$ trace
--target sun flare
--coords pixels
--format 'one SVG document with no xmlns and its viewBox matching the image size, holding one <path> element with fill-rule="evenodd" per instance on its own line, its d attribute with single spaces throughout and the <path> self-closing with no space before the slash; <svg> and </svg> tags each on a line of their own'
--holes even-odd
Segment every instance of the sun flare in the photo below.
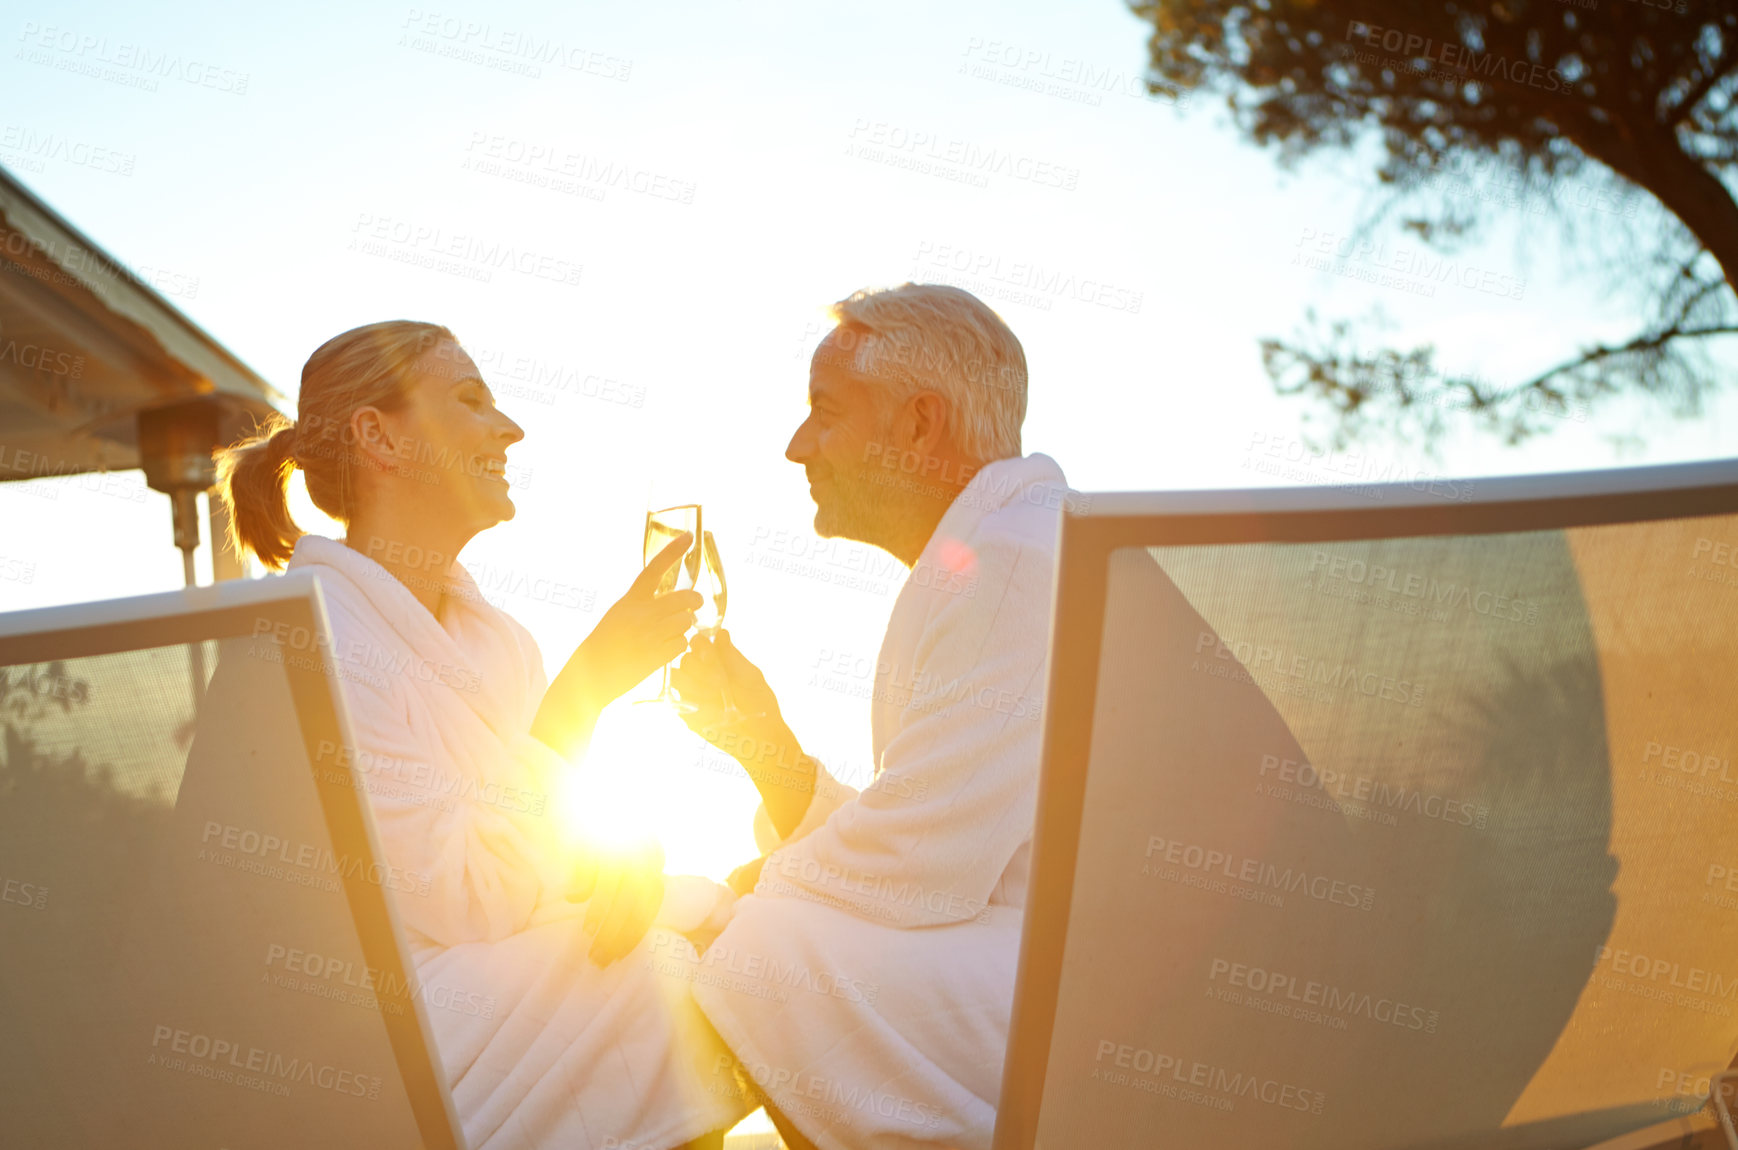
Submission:
<svg viewBox="0 0 1738 1150">
<path fill-rule="evenodd" d="M 698 874 L 720 880 L 756 854 L 751 821 L 759 799 L 741 767 L 688 730 L 668 705 L 624 700 L 605 710 L 586 755 L 564 778 L 555 797 L 556 817 L 569 842 L 585 842 L 604 851 L 625 853 L 654 840 L 665 850 L 667 874 Z"/>
</svg>

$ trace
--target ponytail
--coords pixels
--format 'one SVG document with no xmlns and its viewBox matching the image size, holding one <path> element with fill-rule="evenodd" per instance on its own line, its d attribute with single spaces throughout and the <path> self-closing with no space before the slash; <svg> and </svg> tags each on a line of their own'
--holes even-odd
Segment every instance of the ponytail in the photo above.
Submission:
<svg viewBox="0 0 1738 1150">
<path fill-rule="evenodd" d="M 295 452 L 297 428 L 285 418 L 274 415 L 255 436 L 217 452 L 217 491 L 228 513 L 230 548 L 243 559 L 250 551 L 270 570 L 279 570 L 287 563 L 302 532 L 295 524 L 287 502 L 287 483 L 296 465 Z"/>
</svg>

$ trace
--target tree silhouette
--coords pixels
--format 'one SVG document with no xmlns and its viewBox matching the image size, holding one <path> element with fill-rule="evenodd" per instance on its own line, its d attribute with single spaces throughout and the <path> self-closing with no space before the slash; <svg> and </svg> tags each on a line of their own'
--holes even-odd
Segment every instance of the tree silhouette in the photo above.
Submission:
<svg viewBox="0 0 1738 1150">
<path fill-rule="evenodd" d="M 1310 312 L 1296 338 L 1262 340 L 1263 363 L 1278 392 L 1326 401 L 1337 447 L 1378 429 L 1417 436 L 1431 448 L 1461 412 L 1513 444 L 1619 394 L 1650 395 L 1678 415 L 1694 414 L 1717 383 L 1708 343 L 1738 331 L 1738 208 L 1727 180 L 1737 166 L 1738 2 L 1717 0 L 1132 0 L 1131 9 L 1151 26 L 1149 86 L 1156 92 L 1182 87 L 1222 92 L 1238 129 L 1289 166 L 1310 153 L 1380 142 L 1376 206 L 1358 226 L 1364 235 L 1392 214 L 1422 244 L 1445 255 L 1477 234 L 1491 200 L 1530 208 L 1586 248 L 1615 242 L 1630 249 L 1604 268 L 1609 286 L 1647 298 L 1648 323 L 1630 339 L 1589 345 L 1525 382 L 1506 386 L 1439 368 L 1432 344 L 1405 350 L 1359 350 L 1354 321 L 1321 322 Z M 1482 187 L 1462 177 L 1470 170 L 1488 176 Z"/>
<path fill-rule="evenodd" d="M 31 878 L 61 892 L 69 882 L 75 890 L 99 889 L 138 864 L 146 845 L 173 809 L 174 795 L 156 786 L 151 794 L 137 794 L 117 786 L 110 764 L 91 762 L 80 747 L 42 747 L 34 731 L 54 710 L 69 715 L 91 706 L 90 681 L 71 674 L 65 662 L 52 663 L 0 668 L 0 843 L 28 844 L 23 853 L 32 860 Z"/>
</svg>

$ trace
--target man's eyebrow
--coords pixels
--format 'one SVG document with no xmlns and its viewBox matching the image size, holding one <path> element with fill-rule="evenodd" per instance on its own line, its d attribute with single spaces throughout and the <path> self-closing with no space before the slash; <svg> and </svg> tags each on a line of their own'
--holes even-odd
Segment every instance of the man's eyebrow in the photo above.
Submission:
<svg viewBox="0 0 1738 1150">
<path fill-rule="evenodd" d="M 468 383 L 474 383 L 482 387 L 493 401 L 493 395 L 492 391 L 487 384 L 480 376 L 474 375 L 464 375 L 455 379 L 452 386 L 456 388 Z"/>
</svg>

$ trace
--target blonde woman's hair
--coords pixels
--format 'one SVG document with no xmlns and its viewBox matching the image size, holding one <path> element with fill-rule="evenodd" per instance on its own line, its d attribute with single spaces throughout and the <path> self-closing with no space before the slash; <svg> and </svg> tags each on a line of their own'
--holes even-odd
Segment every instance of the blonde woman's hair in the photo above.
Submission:
<svg viewBox="0 0 1738 1150">
<path fill-rule="evenodd" d="M 218 493 L 228 510 L 230 546 L 240 557 L 252 553 L 270 570 L 282 569 L 303 533 L 290 515 L 286 487 L 292 471 L 300 466 L 313 504 L 334 519 L 349 523 L 356 491 L 354 469 L 361 459 L 350 418 L 359 407 L 371 406 L 390 411 L 404 403 L 413 363 L 427 350 L 454 337 L 443 325 L 396 319 L 354 328 L 326 341 L 310 356 L 302 371 L 296 423 L 274 415 L 251 437 L 217 452 Z"/>
<path fill-rule="evenodd" d="M 1021 343 L 996 313 L 971 293 L 949 285 L 907 283 L 895 288 L 861 290 L 831 306 L 832 317 L 842 326 L 833 337 L 840 350 L 849 353 L 854 373 L 891 386 L 901 400 L 925 389 L 948 399 L 954 416 L 956 443 L 961 450 L 985 462 L 1021 455 L 1021 431 L 1027 402 L 1027 366 Z"/>
</svg>

